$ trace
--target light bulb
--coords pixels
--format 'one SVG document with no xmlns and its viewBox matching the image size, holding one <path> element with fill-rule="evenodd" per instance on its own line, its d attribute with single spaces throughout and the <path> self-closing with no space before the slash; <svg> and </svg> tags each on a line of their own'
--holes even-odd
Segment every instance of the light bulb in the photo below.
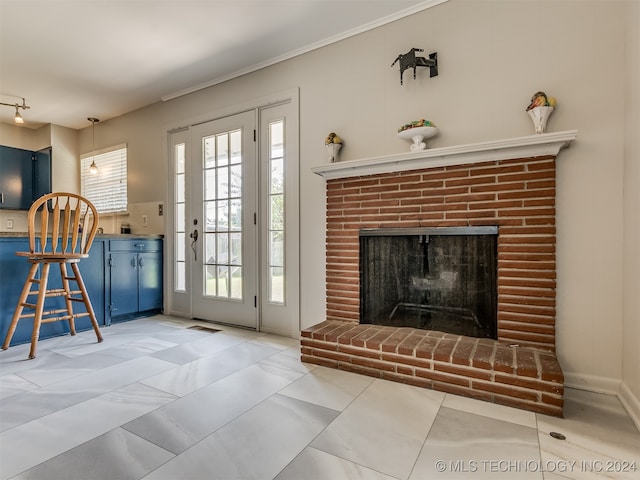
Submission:
<svg viewBox="0 0 640 480">
<path fill-rule="evenodd" d="M 23 118 L 19 112 L 18 107 L 18 105 L 16 105 L 16 112 L 14 118 L 15 123 L 22 124 L 24 123 L 24 119 Z"/>
</svg>

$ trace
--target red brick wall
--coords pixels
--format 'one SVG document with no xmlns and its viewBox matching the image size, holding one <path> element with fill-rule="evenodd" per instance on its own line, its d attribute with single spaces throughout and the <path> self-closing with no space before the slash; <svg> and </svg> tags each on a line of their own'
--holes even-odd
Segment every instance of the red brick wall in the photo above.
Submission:
<svg viewBox="0 0 640 480">
<path fill-rule="evenodd" d="M 555 156 L 546 156 L 462 165 L 331 180 L 327 180 L 327 319 L 359 322 L 359 230 L 363 228 L 470 226 L 498 226 L 498 341 L 555 350 L 555 299 L 556 277 L 555 250 Z"/>
</svg>

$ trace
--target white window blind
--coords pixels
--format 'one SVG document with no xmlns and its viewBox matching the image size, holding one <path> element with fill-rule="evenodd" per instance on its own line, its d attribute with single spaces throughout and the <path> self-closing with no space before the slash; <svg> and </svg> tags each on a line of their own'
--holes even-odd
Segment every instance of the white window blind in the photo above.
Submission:
<svg viewBox="0 0 640 480">
<path fill-rule="evenodd" d="M 81 155 L 81 189 L 82 195 L 89 199 L 96 207 L 99 213 L 109 213 L 127 211 L 127 144 L 119 145 Z M 94 161 L 99 171 L 94 175 L 88 171 Z"/>
</svg>

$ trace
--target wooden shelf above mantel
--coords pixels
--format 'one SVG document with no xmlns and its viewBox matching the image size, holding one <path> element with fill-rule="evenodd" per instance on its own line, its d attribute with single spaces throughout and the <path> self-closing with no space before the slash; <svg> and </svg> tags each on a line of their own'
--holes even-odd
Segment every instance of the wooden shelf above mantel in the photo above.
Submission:
<svg viewBox="0 0 640 480">
<path fill-rule="evenodd" d="M 561 149 L 569 147 L 578 134 L 577 129 L 559 132 L 545 133 L 513 138 L 422 150 L 418 152 L 413 152 L 332 163 L 315 167 L 310 170 L 326 179 L 335 179 L 412 170 L 436 167 L 468 164 L 517 158 L 529 158 L 550 155 L 557 155 Z"/>
</svg>

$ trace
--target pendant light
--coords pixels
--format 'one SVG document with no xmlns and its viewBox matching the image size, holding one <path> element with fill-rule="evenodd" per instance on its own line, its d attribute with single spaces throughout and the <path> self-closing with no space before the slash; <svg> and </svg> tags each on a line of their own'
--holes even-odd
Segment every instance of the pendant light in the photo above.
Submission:
<svg viewBox="0 0 640 480">
<path fill-rule="evenodd" d="M 99 122 L 100 120 L 94 117 L 88 117 L 88 119 L 92 124 L 92 151 L 95 151 L 95 124 Z M 89 168 L 89 173 L 95 176 L 98 172 L 98 168 L 95 162 L 95 157 L 93 157 L 92 162 Z"/>
</svg>

